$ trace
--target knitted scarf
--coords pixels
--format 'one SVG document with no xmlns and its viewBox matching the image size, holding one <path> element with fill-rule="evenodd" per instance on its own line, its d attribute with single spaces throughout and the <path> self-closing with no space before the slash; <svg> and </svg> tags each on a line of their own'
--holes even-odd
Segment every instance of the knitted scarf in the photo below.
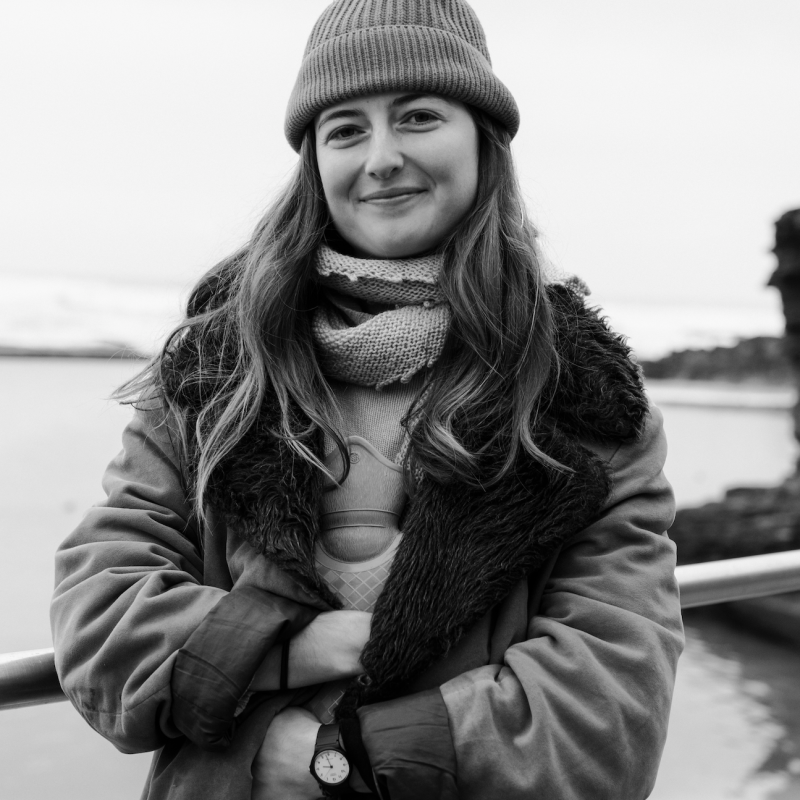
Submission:
<svg viewBox="0 0 800 800">
<path fill-rule="evenodd" d="M 437 283 L 443 259 L 440 254 L 407 259 L 388 260 L 356 258 L 339 253 L 323 243 L 317 251 L 315 262 L 318 282 L 327 289 L 326 302 L 314 312 L 312 330 L 323 372 L 328 376 L 346 382 L 379 389 L 397 381 L 407 382 L 420 371 L 433 365 L 440 355 L 451 318 L 451 311 Z M 588 294 L 588 289 L 579 279 L 562 274 L 547 264 L 545 268 L 545 283 L 566 285 L 581 294 Z M 365 312 L 353 298 L 375 303 L 390 304 L 391 308 L 376 314 Z"/>
<path fill-rule="evenodd" d="M 407 382 L 421 370 L 433 365 L 441 353 L 452 313 L 436 283 L 443 259 L 440 254 L 410 259 L 387 260 L 354 258 L 337 252 L 323 244 L 316 254 L 316 268 L 319 283 L 327 289 L 327 301 L 314 312 L 312 328 L 323 372 L 328 376 L 347 382 L 379 389 L 397 381 Z M 375 315 L 362 310 L 353 298 L 392 306 Z"/>
</svg>

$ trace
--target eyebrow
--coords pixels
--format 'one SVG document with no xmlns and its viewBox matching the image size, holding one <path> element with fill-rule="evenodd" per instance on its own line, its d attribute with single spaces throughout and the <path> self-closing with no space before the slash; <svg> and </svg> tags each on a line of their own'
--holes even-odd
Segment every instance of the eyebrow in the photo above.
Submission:
<svg viewBox="0 0 800 800">
<path fill-rule="evenodd" d="M 363 109 L 356 107 L 351 107 L 332 111 L 322 116 L 319 121 L 317 128 L 321 127 L 328 122 L 338 119 L 350 119 L 365 115 Z M 391 104 L 391 108 L 397 108 L 423 98 L 431 97 L 449 102 L 446 98 L 429 93 L 411 93 L 413 94 L 402 95 L 394 99 Z"/>
</svg>

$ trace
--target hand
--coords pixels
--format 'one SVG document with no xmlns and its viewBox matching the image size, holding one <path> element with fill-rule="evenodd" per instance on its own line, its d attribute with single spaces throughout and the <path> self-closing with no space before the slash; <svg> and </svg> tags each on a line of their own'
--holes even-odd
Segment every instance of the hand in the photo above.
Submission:
<svg viewBox="0 0 800 800">
<path fill-rule="evenodd" d="M 268 728 L 267 733 L 253 763 L 253 785 L 252 800 L 316 800 L 322 794 L 319 785 L 309 770 L 320 722 L 309 711 L 291 706 L 276 716 Z"/>
<path fill-rule="evenodd" d="M 364 672 L 359 659 L 370 634 L 372 614 L 353 610 L 339 610 L 320 614 L 293 638 L 290 650 L 289 670 L 290 686 L 315 684 L 337 679 L 353 677 Z M 293 669 L 304 682 L 295 684 Z"/>
<path fill-rule="evenodd" d="M 288 675 L 290 688 L 296 688 L 355 676 L 364 672 L 360 662 L 361 653 L 369 637 L 372 614 L 365 612 L 350 610 L 322 612 L 292 638 L 289 653 Z M 251 688 L 257 691 L 275 690 L 279 688 L 280 660 L 280 647 L 274 647 L 267 655 L 255 675 Z"/>
<path fill-rule="evenodd" d="M 253 783 L 252 800 L 315 800 L 321 796 L 321 789 L 309 769 L 320 724 L 313 714 L 301 708 L 289 707 L 275 717 L 269 728 L 253 764 Z M 354 791 L 368 793 L 369 789 L 351 762 L 350 786 Z"/>
</svg>

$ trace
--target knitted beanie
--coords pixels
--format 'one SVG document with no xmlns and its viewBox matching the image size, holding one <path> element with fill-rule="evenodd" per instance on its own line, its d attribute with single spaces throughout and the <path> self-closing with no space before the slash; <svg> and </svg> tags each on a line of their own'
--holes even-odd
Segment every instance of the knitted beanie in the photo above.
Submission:
<svg viewBox="0 0 800 800">
<path fill-rule="evenodd" d="M 300 71 L 289 101 L 285 123 L 285 134 L 292 147 L 299 152 L 306 128 L 320 111 L 327 107 L 356 96 L 393 91 L 427 92 L 451 97 L 485 111 L 503 124 L 513 137 L 519 128 L 519 111 L 511 93 L 493 72 L 483 29 L 472 8 L 462 0 L 336 0 L 321 15 L 311 32 Z"/>
</svg>

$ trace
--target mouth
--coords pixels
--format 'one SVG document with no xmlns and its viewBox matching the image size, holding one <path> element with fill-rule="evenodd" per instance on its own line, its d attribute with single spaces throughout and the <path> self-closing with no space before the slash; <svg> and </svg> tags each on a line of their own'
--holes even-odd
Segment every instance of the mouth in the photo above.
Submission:
<svg viewBox="0 0 800 800">
<path fill-rule="evenodd" d="M 381 205 L 399 203 L 412 198 L 418 196 L 427 190 L 414 187 L 395 187 L 390 189 L 380 190 L 361 197 L 361 202 L 372 203 Z"/>
</svg>

